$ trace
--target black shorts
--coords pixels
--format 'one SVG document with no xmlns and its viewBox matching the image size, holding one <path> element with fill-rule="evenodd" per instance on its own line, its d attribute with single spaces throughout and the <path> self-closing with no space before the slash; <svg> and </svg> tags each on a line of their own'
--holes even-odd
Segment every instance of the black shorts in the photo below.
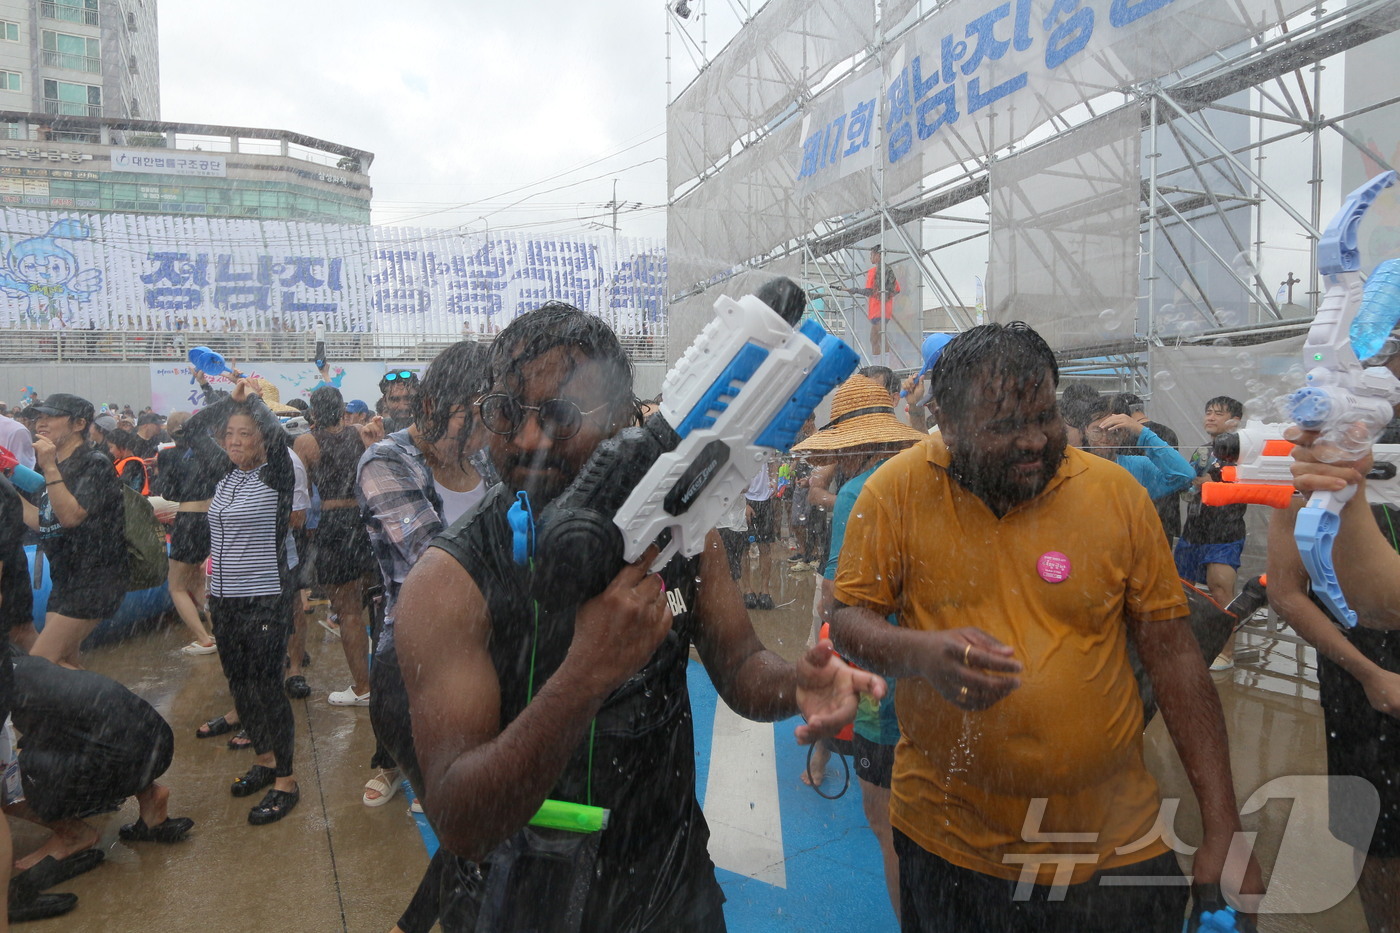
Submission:
<svg viewBox="0 0 1400 933">
<path fill-rule="evenodd" d="M 324 586 L 344 584 L 357 580 L 376 566 L 365 526 L 358 508 L 348 507 L 322 511 L 316 533 L 316 582 Z"/>
<path fill-rule="evenodd" d="M 1379 818 L 1371 834 L 1369 800 L 1357 799 L 1345 782 L 1329 782 L 1329 827 L 1334 837 L 1379 858 L 1400 857 L 1400 721 L 1371 707 L 1361 683 L 1319 652 L 1320 701 L 1324 712 L 1329 776 L 1359 776 L 1371 784 L 1380 797 Z M 1400 633 L 1356 627 L 1346 632 L 1346 637 L 1363 655 L 1387 671 L 1400 674 Z"/>
<path fill-rule="evenodd" d="M 901 929 L 907 933 L 966 933 L 972 931 L 1031 930 L 1073 930 L 1079 933 L 1116 933 L 1125 929 L 1150 933 L 1180 933 L 1190 892 L 1173 851 L 1136 863 L 1098 872 L 1090 880 L 1061 887 L 1031 885 L 1025 897 L 1017 897 L 1018 882 L 959 867 L 925 850 L 895 827 L 893 834 L 895 850 L 899 857 Z M 1113 877 L 1114 883 L 1104 883 L 1105 877 Z"/>
<path fill-rule="evenodd" d="M 169 726 L 161 722 L 162 727 L 153 733 L 143 733 L 120 752 L 100 747 L 38 748 L 21 744 L 19 759 L 21 779 L 27 803 L 41 820 L 50 821 L 81 816 L 106 809 L 146 788 L 168 769 L 173 758 L 174 736 Z"/>
<path fill-rule="evenodd" d="M 777 514 L 774 500 L 770 498 L 762 501 L 748 500 L 748 505 L 752 511 L 752 516 L 749 530 L 751 539 L 759 543 L 772 543 L 776 537 L 776 522 Z"/>
<path fill-rule="evenodd" d="M 206 512 L 177 512 L 171 529 L 169 559 L 188 564 L 203 564 L 211 554 L 209 523 Z"/>
<path fill-rule="evenodd" d="M 724 528 L 718 529 L 725 551 L 730 573 L 734 581 L 738 581 L 742 574 L 742 558 L 747 554 L 748 538 L 747 532 Z"/>
<path fill-rule="evenodd" d="M 868 783 L 887 789 L 891 787 L 892 768 L 894 761 L 895 745 L 887 745 L 871 741 L 856 733 L 853 742 L 853 759 L 857 776 Z"/>
<path fill-rule="evenodd" d="M 126 596 L 125 585 L 119 578 L 96 582 L 82 581 L 53 581 L 45 612 L 82 620 L 102 620 L 110 617 L 116 613 Z"/>
</svg>

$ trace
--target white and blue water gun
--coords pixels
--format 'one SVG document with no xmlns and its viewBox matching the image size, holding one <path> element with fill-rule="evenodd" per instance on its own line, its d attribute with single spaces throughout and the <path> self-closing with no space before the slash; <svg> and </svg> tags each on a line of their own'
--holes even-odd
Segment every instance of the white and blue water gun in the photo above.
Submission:
<svg viewBox="0 0 1400 933">
<path fill-rule="evenodd" d="M 577 605 L 602 591 L 626 561 L 637 560 L 653 542 L 661 548 L 650 569 L 657 572 L 675 555 L 693 556 L 702 550 L 705 538 L 775 452 L 787 451 L 820 401 L 857 368 L 858 354 L 814 321 L 802 321 L 807 295 L 794 281 L 780 277 L 738 300 L 722 297 L 715 303 L 715 316 L 664 378 L 660 409 L 641 426 L 627 428 L 601 444 L 569 487 L 534 518 L 523 500 L 512 507 L 512 524 L 517 542 L 535 558 L 535 591 L 541 605 Z"/>
<path fill-rule="evenodd" d="M 1325 278 L 1328 290 L 1309 330 L 1305 344 L 1306 386 L 1288 396 L 1288 415 L 1300 428 L 1320 433 L 1312 448 L 1322 461 L 1355 461 L 1368 453 L 1394 415 L 1394 406 L 1400 402 L 1400 380 L 1384 365 L 1368 365 L 1393 336 L 1400 319 L 1400 264 L 1395 259 L 1381 265 L 1367 282 L 1361 275 L 1356 233 L 1362 217 L 1379 193 L 1396 182 L 1396 172 L 1385 172 L 1352 192 L 1319 241 L 1319 271 Z M 1317 597 L 1343 626 L 1354 627 L 1357 620 L 1338 584 L 1331 554 L 1343 507 L 1357 491 L 1353 484 L 1337 492 L 1315 492 L 1297 517 L 1295 539 Z"/>
</svg>

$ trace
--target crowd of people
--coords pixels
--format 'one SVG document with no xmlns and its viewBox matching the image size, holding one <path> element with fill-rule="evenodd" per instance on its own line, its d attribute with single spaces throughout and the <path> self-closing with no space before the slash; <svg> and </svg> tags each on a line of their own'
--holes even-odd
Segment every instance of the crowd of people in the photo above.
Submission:
<svg viewBox="0 0 1400 933">
<path fill-rule="evenodd" d="M 906 378 L 869 366 L 833 392 L 827 424 L 809 423 L 791 456 L 767 463 L 696 554 L 649 573 L 655 549 L 620 569 L 602 593 L 572 606 L 539 597 L 532 521 L 567 488 L 603 441 L 655 414 L 635 397 L 630 360 L 603 321 L 554 302 L 511 323 L 488 348 L 468 340 L 448 347 L 424 371 L 386 372 L 378 417 L 327 385 L 284 405 L 272 385 L 235 373 L 229 392 L 209 385 L 199 412 L 135 413 L 130 430 L 73 394 L 31 399 L 20 422 L 0 415 L 0 443 L 43 477 L 29 494 L 0 478 L 0 615 L 14 649 L 0 666 L 0 701 L 19 731 L 24 800 L 6 811 L 54 830 L 43 847 L 14 861 L 11 919 L 71 910 L 72 898 L 43 891 L 100 861 L 87 815 L 135 795 L 141 813 L 122 838 L 166 844 L 186 838 L 194 822 L 169 812 L 170 726 L 128 689 L 82 668 L 81 642 L 126 594 L 132 499 L 170 503 L 168 587 L 195 656 L 217 653 L 234 705 L 195 731 L 253 751 L 253 764 L 229 788 L 234 797 L 259 797 L 247 817 L 254 827 L 282 821 L 299 805 L 291 700 L 308 697 L 303 648 L 310 593 L 320 590 L 345 653 L 347 686 L 324 701 L 368 708 L 377 743 L 361 799 L 381 807 L 408 781 L 441 843 L 395 929 L 724 931 L 724 912 L 700 805 L 686 676 L 692 649 L 727 706 L 761 722 L 802 715 L 797 741 L 816 746 L 801 780 L 821 787 L 829 737 L 853 721 L 852 753 L 864 810 L 881 851 L 891 904 L 905 931 L 1026 930 L 1175 930 L 1221 887 L 1246 911 L 1263 891 L 1259 863 L 1231 848 L 1240 826 L 1219 699 L 1209 673 L 1234 664 L 1232 638 L 1217 657 L 1193 637 L 1184 580 L 1225 608 L 1234 597 L 1245 534 L 1242 506 L 1206 506 L 1198 491 L 1222 466 L 1211 443 L 1183 457 L 1175 431 L 1150 419 L 1140 397 L 1060 384 L 1054 354 L 1035 331 L 1017 323 L 928 338 L 921 370 Z M 1337 568 L 1363 626 L 1342 632 L 1309 597 L 1285 510 L 1272 518 L 1269 591 L 1277 609 L 1321 654 L 1331 771 L 1367 777 L 1382 797 L 1380 825 L 1369 839 L 1354 825 L 1332 827 L 1365 856 L 1361 897 L 1374 931 L 1400 923 L 1400 794 L 1395 785 L 1400 659 L 1394 642 L 1396 555 L 1363 505 L 1344 510 Z M 1147 679 L 1200 805 L 1205 834 L 1187 879 L 1162 831 L 1157 783 L 1142 758 Z M 812 579 L 812 626 L 806 652 L 793 664 L 764 647 L 749 616 L 776 608 L 774 574 L 790 535 L 790 571 Z M 22 539 L 27 524 L 53 581 L 43 628 L 35 632 Z M 1304 437 L 1296 469 L 1303 490 L 1363 482 L 1355 469 L 1313 462 Z M 1201 429 L 1209 439 L 1235 429 L 1244 409 L 1224 395 L 1205 403 Z M 586 833 L 540 819 L 552 806 L 601 817 Z"/>
</svg>

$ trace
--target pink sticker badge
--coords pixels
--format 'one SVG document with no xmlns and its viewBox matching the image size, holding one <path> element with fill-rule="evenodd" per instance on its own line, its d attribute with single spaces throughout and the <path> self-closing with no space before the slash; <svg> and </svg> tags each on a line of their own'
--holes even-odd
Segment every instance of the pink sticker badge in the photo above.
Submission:
<svg viewBox="0 0 1400 933">
<path fill-rule="evenodd" d="M 1040 556 L 1037 566 L 1038 572 L 1042 579 L 1050 583 L 1058 583 L 1063 582 L 1069 578 L 1071 571 L 1071 562 L 1065 554 L 1055 551 L 1049 551 Z"/>
</svg>

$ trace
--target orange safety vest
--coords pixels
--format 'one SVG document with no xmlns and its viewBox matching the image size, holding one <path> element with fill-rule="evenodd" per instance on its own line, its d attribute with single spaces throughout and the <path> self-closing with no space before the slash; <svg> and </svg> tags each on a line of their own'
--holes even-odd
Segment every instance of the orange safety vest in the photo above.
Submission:
<svg viewBox="0 0 1400 933">
<path fill-rule="evenodd" d="M 901 291 L 897 279 L 894 280 L 893 291 L 881 302 L 880 291 L 877 282 L 880 267 L 878 263 L 868 269 L 866 287 L 869 292 L 868 301 L 868 318 L 872 321 L 879 319 L 890 319 L 894 316 L 893 301 L 893 296 Z"/>
<path fill-rule="evenodd" d="M 143 496 L 150 496 L 149 473 L 148 465 L 143 458 L 135 456 L 131 456 L 116 462 L 115 467 L 118 477 L 121 478 L 126 464 L 133 462 L 140 463 L 142 470 L 142 488 L 139 490 Z"/>
</svg>

